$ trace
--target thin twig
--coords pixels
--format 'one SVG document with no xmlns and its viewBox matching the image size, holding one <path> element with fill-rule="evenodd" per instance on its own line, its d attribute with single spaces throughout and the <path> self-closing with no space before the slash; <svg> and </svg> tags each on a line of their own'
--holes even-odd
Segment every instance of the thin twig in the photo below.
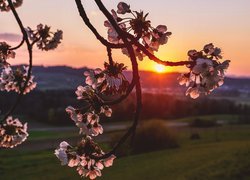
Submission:
<svg viewBox="0 0 250 180">
<path fill-rule="evenodd" d="M 19 48 L 24 44 L 25 40 L 23 37 L 21 41 L 22 42 L 18 43 L 20 44 L 14 47 L 9 49 L 10 50 L 15 50 Z"/>
<path fill-rule="evenodd" d="M 109 63 L 111 66 L 112 68 L 114 64 L 114 62 L 112 56 L 112 52 L 111 48 L 107 46 L 107 53 L 109 61 Z"/>
<path fill-rule="evenodd" d="M 136 83 L 135 84 L 135 79 L 133 75 L 133 78 L 126 91 L 126 93 L 117 99 L 112 101 L 105 101 L 104 100 L 103 105 L 114 105 L 119 103 L 126 99 L 130 94 L 134 88 Z"/>
</svg>

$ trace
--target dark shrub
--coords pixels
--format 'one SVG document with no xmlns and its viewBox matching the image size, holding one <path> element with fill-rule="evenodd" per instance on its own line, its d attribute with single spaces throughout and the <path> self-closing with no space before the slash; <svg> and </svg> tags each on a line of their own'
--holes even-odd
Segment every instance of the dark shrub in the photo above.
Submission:
<svg viewBox="0 0 250 180">
<path fill-rule="evenodd" d="M 193 140 L 197 140 L 201 139 L 201 138 L 199 133 L 193 133 L 190 135 L 190 139 Z"/>
<path fill-rule="evenodd" d="M 215 122 L 217 121 L 211 120 L 206 120 L 198 118 L 197 118 L 193 120 L 190 124 L 191 127 L 206 128 L 217 126 L 219 125 Z"/>
<path fill-rule="evenodd" d="M 250 124 L 250 115 L 246 114 L 243 114 L 239 116 L 237 123 L 240 124 Z"/>
<path fill-rule="evenodd" d="M 130 139 L 129 137 L 128 140 L 120 146 L 117 150 L 115 155 L 118 157 L 120 157 L 127 156 L 131 154 Z M 122 133 L 118 132 L 117 133 L 113 133 L 111 136 L 110 147 L 114 147 L 120 139 L 124 134 L 125 132 Z"/>
<path fill-rule="evenodd" d="M 175 148 L 179 146 L 178 142 L 177 141 L 176 135 L 167 128 L 165 122 L 161 120 L 152 120 L 148 121 L 145 121 L 138 129 L 136 133 L 132 150 L 133 153 L 140 153 L 169 148 Z"/>
</svg>

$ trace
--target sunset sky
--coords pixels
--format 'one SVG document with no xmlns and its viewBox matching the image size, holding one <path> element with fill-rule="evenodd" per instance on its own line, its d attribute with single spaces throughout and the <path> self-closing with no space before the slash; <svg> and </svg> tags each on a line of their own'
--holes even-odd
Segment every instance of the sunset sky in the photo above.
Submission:
<svg viewBox="0 0 250 180">
<path fill-rule="evenodd" d="M 154 26 L 161 24 L 167 25 L 169 30 L 173 33 L 166 46 L 161 47 L 156 55 L 164 60 L 178 61 L 187 59 L 186 54 L 188 50 L 193 49 L 200 50 L 204 44 L 212 42 L 217 46 L 222 48 L 224 58 L 233 60 L 227 74 L 239 76 L 250 76 L 250 17 L 250 0 L 176 0 L 172 1 L 154 0 L 139 0 L 135 1 L 129 0 L 125 0 L 130 5 L 132 10 L 143 10 L 149 13 L 149 18 Z M 86 27 L 78 14 L 74 0 L 24 0 L 24 4 L 17 10 L 25 26 L 29 26 L 33 28 L 40 23 L 51 25 L 53 30 L 60 29 L 64 30 L 64 37 L 63 42 L 57 50 L 48 52 L 44 52 L 38 51 L 35 47 L 34 56 L 34 65 L 66 65 L 76 67 L 88 66 L 89 67 L 102 67 L 103 61 L 107 59 L 105 49 L 95 38 L 94 36 Z M 11 13 L 6 13 L 0 12 L 0 40 L 4 40 L 14 46 L 20 39 L 19 29 Z M 85 0 L 84 4 L 91 20 L 103 36 L 106 37 L 106 29 L 103 25 L 104 17 L 98 10 L 93 1 L 89 0 Z M 17 52 L 17 58 L 9 62 L 13 64 L 27 63 L 27 54 L 26 56 L 25 46 Z M 144 70 L 153 70 L 156 64 L 145 58 L 140 64 L 140 68 Z M 116 61 L 123 62 L 130 68 L 130 63 L 127 57 L 116 50 L 114 56 Z M 116 8 L 119 0 L 103 0 L 108 9 Z M 185 67 L 179 68 L 167 68 L 167 71 L 185 71 Z"/>
</svg>

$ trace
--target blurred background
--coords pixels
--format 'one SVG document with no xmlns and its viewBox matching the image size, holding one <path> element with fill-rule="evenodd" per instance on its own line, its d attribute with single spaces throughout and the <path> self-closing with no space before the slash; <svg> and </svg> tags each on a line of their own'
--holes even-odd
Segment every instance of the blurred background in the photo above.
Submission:
<svg viewBox="0 0 250 180">
<path fill-rule="evenodd" d="M 173 33 L 167 46 L 161 48 L 157 54 L 161 58 L 175 61 L 187 59 L 186 52 L 190 49 L 202 49 L 203 45 L 212 42 L 223 49 L 223 55 L 232 62 L 223 86 L 217 89 L 208 96 L 204 96 L 195 100 L 185 96 L 186 87 L 178 86 L 177 77 L 187 68 L 166 68 L 160 67 L 146 59 L 140 63 L 140 73 L 143 92 L 143 110 L 133 146 L 130 146 L 130 140 L 121 147 L 117 154 L 119 158 L 114 161 L 114 167 L 103 169 L 103 175 L 100 179 L 169 179 L 173 180 L 180 179 L 250 179 L 250 104 L 249 37 L 250 23 L 249 19 L 250 5 L 249 0 L 222 0 L 218 1 L 178 0 L 169 2 L 160 0 L 148 1 L 131 1 L 126 1 L 136 10 L 142 9 L 150 13 L 150 18 L 155 25 L 166 24 Z M 14 117 L 18 117 L 23 122 L 28 122 L 29 134 L 29 139 L 15 149 L 0 149 L 0 179 L 6 180 L 19 179 L 80 179 L 75 169 L 61 166 L 59 161 L 53 153 L 61 141 L 67 141 L 73 144 L 78 142 L 78 130 L 65 111 L 67 105 L 77 106 L 79 102 L 76 99 L 75 91 L 78 85 L 85 85 L 85 78 L 83 74 L 88 68 L 101 67 L 106 57 L 105 48 L 101 46 L 91 33 L 84 25 L 79 16 L 73 1 L 52 1 L 25 0 L 23 6 L 17 9 L 20 15 L 27 26 L 35 27 L 38 23 L 47 23 L 54 29 L 62 29 L 64 33 L 64 40 L 57 50 L 47 53 L 34 50 L 35 55 L 33 73 L 38 84 L 36 90 L 25 96 L 15 112 Z M 102 145 L 103 150 L 109 150 L 117 141 L 131 124 L 135 105 L 134 99 L 134 92 L 125 101 L 118 105 L 112 106 L 113 116 L 102 121 L 105 133 L 95 140 Z M 21 37 L 11 13 L 0 13 L 0 40 L 17 44 Z M 93 2 L 85 1 L 85 5 L 92 21 L 106 38 L 106 30 L 102 25 L 105 19 L 99 12 Z M 1 116 L 9 109 L 16 99 L 16 94 L 12 93 L 0 92 L 0 102 Z M 115 59 L 128 65 L 128 69 L 125 73 L 127 78 L 131 80 L 130 62 L 118 51 L 114 51 Z M 27 57 L 25 47 L 17 52 L 17 60 L 13 60 L 12 64 L 25 64 Z M 113 1 L 103 0 L 109 9 L 116 8 L 117 0 Z"/>
<path fill-rule="evenodd" d="M 113 167 L 104 170 L 101 179 L 177 179 L 247 179 L 250 174 L 250 93 L 250 78 L 237 78 L 227 77 L 223 86 L 215 91 L 210 95 L 194 100 L 185 96 L 185 87 L 179 86 L 177 80 L 179 73 L 161 73 L 145 71 L 140 72 L 143 90 L 143 110 L 133 147 L 130 146 L 130 140 L 121 147 L 117 154 L 118 158 Z M 45 67 L 35 66 L 33 70 L 38 86 L 36 90 L 25 96 L 15 112 L 14 116 L 20 118 L 23 122 L 27 121 L 30 135 L 27 141 L 12 150 L 0 149 L 0 169 L 1 179 L 79 179 L 76 171 L 67 167 L 61 167 L 60 162 L 53 153 L 61 141 L 65 140 L 73 144 L 78 142 L 78 130 L 64 109 L 69 105 L 75 106 L 79 105 L 74 92 L 78 85 L 84 85 L 84 79 L 83 72 L 88 68 L 72 68 L 64 66 Z M 113 118 L 102 119 L 105 133 L 95 138 L 105 150 L 109 150 L 118 140 L 130 125 L 132 121 L 135 103 L 134 92 L 125 101 L 118 105 L 113 106 Z M 15 94 L 1 92 L 0 101 L 1 110 L 5 112 L 15 100 Z M 126 71 L 126 77 L 131 78 L 131 71 Z"/>
</svg>

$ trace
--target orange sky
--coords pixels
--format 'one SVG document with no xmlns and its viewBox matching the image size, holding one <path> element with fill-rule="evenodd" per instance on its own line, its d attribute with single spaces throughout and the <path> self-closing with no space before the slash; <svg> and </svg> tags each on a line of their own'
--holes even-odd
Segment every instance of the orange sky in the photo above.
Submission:
<svg viewBox="0 0 250 180">
<path fill-rule="evenodd" d="M 249 46 L 250 38 L 249 34 L 250 30 L 250 0 L 212 0 L 208 1 L 202 0 L 182 0 L 168 1 L 156 0 L 152 1 L 148 0 L 140 0 L 136 1 L 128 0 L 124 1 L 130 4 L 132 9 L 137 10 L 144 10 L 150 13 L 149 18 L 154 26 L 164 23 L 173 34 L 169 40 L 168 44 L 160 48 L 157 54 L 161 59 L 176 61 L 187 59 L 186 52 L 190 49 L 201 49 L 203 45 L 212 42 L 216 45 L 222 48 L 225 59 L 233 60 L 227 74 L 241 76 L 249 76 L 250 54 Z M 34 51 L 34 64 L 39 65 L 66 65 L 76 67 L 88 66 L 89 67 L 102 67 L 103 62 L 106 58 L 105 48 L 101 45 L 84 25 L 79 16 L 73 0 L 24 0 L 23 6 L 17 9 L 25 25 L 33 27 L 40 23 L 51 25 L 54 30 L 61 29 L 64 31 L 64 39 L 62 44 L 57 50 L 49 52 Z M 106 38 L 106 30 L 103 26 L 104 17 L 98 12 L 98 8 L 94 5 L 93 1 L 87 1 L 86 7 L 90 18 L 102 35 Z M 11 13 L 4 13 L 0 12 L 0 35 L 4 33 L 14 33 L 20 34 L 19 30 Z M 27 57 L 24 47 L 17 52 L 17 58 L 9 63 L 17 64 L 27 62 Z M 155 64 L 147 59 L 140 63 L 140 68 L 144 70 L 150 70 L 154 69 Z M 126 63 L 130 67 L 129 59 L 116 50 L 114 53 L 115 60 Z M 119 1 L 115 0 L 103 0 L 109 9 L 115 8 Z M 167 71 L 185 71 L 185 67 L 167 68 Z M 18 44 L 13 41 L 9 44 Z"/>
</svg>

